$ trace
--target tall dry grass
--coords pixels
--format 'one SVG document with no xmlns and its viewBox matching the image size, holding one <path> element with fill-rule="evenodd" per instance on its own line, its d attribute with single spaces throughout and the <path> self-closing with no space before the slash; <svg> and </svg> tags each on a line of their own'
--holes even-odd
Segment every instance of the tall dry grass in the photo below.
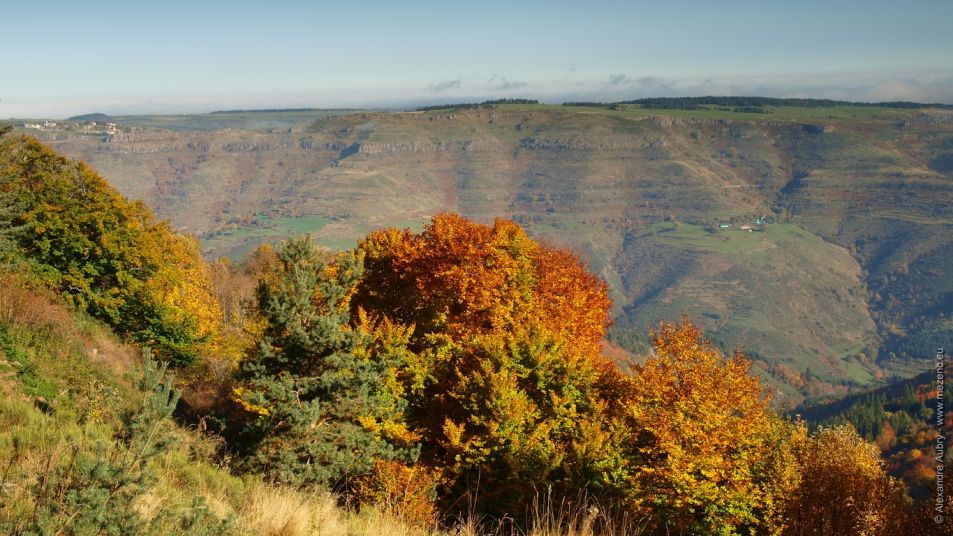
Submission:
<svg viewBox="0 0 953 536">
<path fill-rule="evenodd" d="M 39 286 L 33 284 L 21 274 L 9 273 L 0 273 L 0 287 L 3 291 L 0 295 L 0 323 L 15 328 L 21 328 L 28 327 L 54 329 L 65 336 L 73 334 L 73 318 L 69 311 L 63 306 L 59 302 L 51 292 Z"/>
<path fill-rule="evenodd" d="M 573 500 L 557 499 L 547 492 L 536 495 L 527 514 L 521 519 L 508 516 L 501 519 L 481 518 L 472 514 L 456 520 L 447 533 L 456 536 L 637 536 L 647 532 L 645 520 L 638 520 L 621 511 L 613 511 L 605 509 L 594 500 L 582 493 Z"/>
<path fill-rule="evenodd" d="M 237 531 L 242 534 L 259 534 L 270 536 L 553 536 L 636 536 L 646 532 L 643 523 L 625 516 L 605 512 L 592 501 L 556 501 L 544 496 L 537 497 L 526 519 L 520 521 L 510 517 L 499 519 L 483 518 L 473 515 L 458 519 L 442 529 L 415 526 L 388 512 L 369 507 L 358 511 L 339 506 L 337 497 L 329 493 L 308 494 L 292 489 L 259 484 L 252 488 L 237 513 Z"/>
<path fill-rule="evenodd" d="M 243 534 L 259 534 L 267 536 L 354 536 L 362 535 L 425 536 L 440 534 L 431 530 L 410 525 L 398 518 L 370 507 L 359 512 L 339 507 L 336 495 L 324 492 L 307 493 L 287 488 L 258 484 L 251 489 L 237 511 L 237 532 Z"/>
<path fill-rule="evenodd" d="M 291 489 L 259 485 L 252 488 L 248 494 L 238 513 L 238 526 L 241 531 L 251 534 L 260 534 L 264 536 L 292 536 L 318 534 L 325 535 L 347 535 L 347 521 L 345 513 L 336 506 L 333 497 L 322 494 L 307 495 Z"/>
</svg>

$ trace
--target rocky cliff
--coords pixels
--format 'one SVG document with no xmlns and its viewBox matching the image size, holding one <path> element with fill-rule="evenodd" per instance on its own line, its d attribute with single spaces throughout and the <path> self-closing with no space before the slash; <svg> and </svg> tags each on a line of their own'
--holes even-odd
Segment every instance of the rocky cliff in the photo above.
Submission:
<svg viewBox="0 0 953 536">
<path fill-rule="evenodd" d="M 639 335 L 660 319 L 689 313 L 726 347 L 745 346 L 788 396 L 804 388 L 807 367 L 829 385 L 871 382 L 885 374 L 912 374 L 924 348 L 953 334 L 953 276 L 947 256 L 953 243 L 953 173 L 953 125 L 947 112 L 893 111 L 867 117 L 727 119 L 644 113 L 535 108 L 528 110 L 472 110 L 419 113 L 360 113 L 320 119 L 302 132 L 261 132 L 231 129 L 200 131 L 145 130 L 108 136 L 51 135 L 49 141 L 59 150 L 90 162 L 126 194 L 141 198 L 176 225 L 201 236 L 208 255 L 240 255 L 258 243 L 309 230 L 329 245 L 342 248 L 369 230 L 384 225 L 416 226 L 434 212 L 455 211 L 483 221 L 505 216 L 521 222 L 538 237 L 574 247 L 612 286 L 618 314 L 615 341 L 638 349 Z"/>
</svg>

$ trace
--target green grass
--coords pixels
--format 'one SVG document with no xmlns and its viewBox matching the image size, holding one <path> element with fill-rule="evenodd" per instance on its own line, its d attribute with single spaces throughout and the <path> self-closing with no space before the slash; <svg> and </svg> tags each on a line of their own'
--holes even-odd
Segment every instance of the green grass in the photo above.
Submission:
<svg viewBox="0 0 953 536">
<path fill-rule="evenodd" d="M 215 130 L 229 128 L 251 130 L 267 130 L 308 126 L 314 120 L 354 113 L 356 110 L 342 109 L 330 109 L 299 112 L 240 112 L 205 114 L 119 116 L 111 118 L 123 127 L 137 127 L 173 130 Z"/>
<path fill-rule="evenodd" d="M 56 399 L 64 387 L 75 381 L 80 382 L 88 379 L 82 368 L 69 367 L 62 369 L 55 363 L 51 363 L 46 357 L 52 350 L 62 344 L 60 338 L 51 333 L 43 333 L 50 330 L 17 329 L 13 327 L 0 325 L 0 349 L 14 370 L 26 393 L 34 397 L 40 397 L 49 401 Z M 66 361 L 75 363 L 75 348 L 63 353 Z M 63 377 L 62 372 L 68 372 L 68 377 Z"/>
<path fill-rule="evenodd" d="M 713 107 L 694 110 L 657 109 L 628 105 L 622 110 L 610 110 L 602 108 L 588 107 L 564 106 L 551 104 L 539 105 L 500 105 L 498 109 L 515 110 L 565 110 L 571 112 L 604 115 L 642 115 L 699 119 L 729 119 L 741 121 L 801 121 L 825 123 L 836 121 L 861 122 L 865 123 L 890 122 L 909 118 L 919 115 L 920 111 L 878 107 L 846 106 L 815 108 L 764 106 L 771 113 L 749 113 L 718 110 Z"/>
<path fill-rule="evenodd" d="M 267 217 L 261 217 L 263 225 L 274 228 L 284 233 L 294 233 L 301 234 L 318 232 L 332 220 L 323 216 L 315 215 L 307 215 L 309 216 L 291 217 L 284 217 L 272 219 Z"/>
<path fill-rule="evenodd" d="M 659 242 L 681 250 L 741 256 L 754 268 L 771 268 L 766 265 L 771 258 L 771 250 L 789 245 L 799 246 L 806 243 L 811 244 L 811 248 L 823 247 L 824 242 L 795 224 L 769 224 L 757 226 L 750 222 L 737 225 L 751 225 L 755 229 L 751 231 L 739 229 L 733 225 L 727 229 L 717 228 L 710 230 L 701 225 L 678 222 L 663 222 L 639 227 L 634 238 Z"/>
<path fill-rule="evenodd" d="M 240 260 L 259 245 L 266 242 L 277 242 L 295 234 L 318 234 L 332 219 L 318 215 L 308 215 L 292 217 L 281 217 L 257 216 L 255 225 L 239 225 L 233 228 L 228 228 L 206 235 L 202 239 L 202 246 L 205 251 L 214 251 L 219 252 L 221 256 L 227 256 L 236 260 Z"/>
<path fill-rule="evenodd" d="M 214 252 L 215 256 L 226 256 L 235 260 L 241 260 L 257 247 L 265 242 L 276 243 L 282 241 L 295 234 L 311 234 L 318 244 L 334 251 L 340 251 L 354 248 L 359 240 L 373 229 L 369 225 L 349 223 L 347 236 L 324 232 L 324 227 L 336 220 L 318 215 L 309 215 L 296 217 L 279 217 L 259 216 L 254 226 L 239 226 L 233 229 L 222 230 L 202 238 L 202 247 L 207 252 Z M 427 220 L 421 219 L 395 220 L 387 226 L 418 232 L 422 230 Z"/>
<path fill-rule="evenodd" d="M 785 362 L 796 370 L 803 371 L 808 367 L 828 373 L 828 378 L 845 377 L 862 384 L 872 381 L 872 374 L 858 365 L 851 365 L 841 372 L 822 364 L 822 357 L 851 358 L 867 347 L 876 347 L 873 324 L 864 314 L 864 303 L 839 289 L 859 286 L 858 272 L 847 254 L 794 224 L 766 224 L 762 233 L 733 229 L 712 232 L 699 225 L 676 222 L 664 222 L 639 227 L 634 238 L 641 251 L 652 252 L 661 247 L 690 254 L 691 261 L 686 265 L 684 257 L 675 257 L 672 262 L 683 263 L 660 268 L 661 273 L 681 273 L 668 286 L 652 297 L 644 298 L 637 309 L 627 311 L 619 321 L 619 328 L 645 332 L 659 320 L 672 320 L 687 313 L 728 351 L 741 348 L 775 362 Z M 645 282 L 650 283 L 656 272 L 646 272 Z M 814 271 L 822 263 L 827 263 L 823 270 Z"/>
<path fill-rule="evenodd" d="M 871 371 L 855 360 L 848 360 L 845 364 L 844 376 L 849 379 L 860 385 L 870 385 L 875 382 L 875 378 Z"/>
</svg>

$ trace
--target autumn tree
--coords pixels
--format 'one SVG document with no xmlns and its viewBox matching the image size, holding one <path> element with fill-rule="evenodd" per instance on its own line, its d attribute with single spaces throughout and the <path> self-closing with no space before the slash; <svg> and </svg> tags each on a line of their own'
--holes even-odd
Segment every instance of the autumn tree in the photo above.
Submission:
<svg viewBox="0 0 953 536">
<path fill-rule="evenodd" d="M 6 216 L 9 226 L 19 230 L 10 238 L 15 244 L 15 255 L 32 267 L 34 272 L 68 300 L 136 341 L 153 347 L 158 357 L 181 364 L 192 362 L 204 344 L 216 338 L 220 316 L 217 302 L 212 294 L 207 269 L 194 238 L 178 235 L 166 224 L 156 221 L 154 215 L 140 202 L 129 202 L 85 164 L 64 158 L 32 138 L 24 136 L 5 136 L 0 141 L 0 188 L 4 193 L 4 205 L 16 207 L 16 211 Z"/>
<path fill-rule="evenodd" d="M 163 223 L 149 229 L 142 238 L 142 259 L 149 268 L 149 276 L 140 284 L 136 284 L 131 295 L 125 298 L 120 310 L 123 320 L 120 326 L 138 342 L 161 349 L 163 356 L 179 364 L 192 364 L 200 351 L 215 352 L 220 350 L 221 307 L 213 292 L 208 267 L 201 255 L 198 242 L 194 237 L 181 236 L 171 231 Z"/>
<path fill-rule="evenodd" d="M 473 508 L 479 513 L 520 515 L 536 492 L 544 489 L 559 497 L 575 496 L 583 489 L 621 507 L 659 533 L 708 534 L 793 534 L 803 525 L 798 513 L 814 503 L 811 467 L 821 460 L 811 449 L 827 440 L 811 438 L 802 423 L 785 421 L 769 409 L 769 398 L 742 354 L 724 356 L 690 322 L 662 323 L 653 338 L 654 355 L 628 375 L 599 354 L 610 310 L 605 284 L 590 274 L 573 254 L 531 240 L 517 224 L 502 220 L 484 226 L 454 215 L 438 215 L 419 233 L 388 228 L 371 234 L 354 250 L 329 263 L 322 261 L 309 241 L 292 240 L 279 251 L 277 268 L 264 276 L 259 289 L 259 310 L 265 320 L 264 339 L 243 368 L 243 403 L 258 415 L 249 430 L 258 436 L 249 459 L 281 481 L 332 483 L 346 475 L 361 475 L 356 486 L 361 500 L 379 500 L 424 520 L 431 518 L 435 485 L 441 510 Z M 875 505 L 865 527 L 885 519 Z M 408 455 L 419 442 L 421 455 L 414 465 Z"/>
<path fill-rule="evenodd" d="M 365 256 L 365 271 L 352 302 L 352 313 L 397 323 L 413 330 L 407 344 L 414 358 L 400 371 L 409 405 L 408 421 L 421 436 L 427 462 L 444 471 L 444 496 L 458 498 L 479 483 L 480 508 L 517 512 L 533 485 L 554 485 L 577 489 L 585 485 L 582 458 L 600 450 L 588 444 L 597 438 L 604 423 L 597 417 L 604 405 L 595 388 L 605 363 L 598 350 L 607 326 L 609 303 L 605 284 L 589 273 L 575 255 L 535 242 L 514 222 L 499 219 L 491 225 L 478 224 L 453 214 L 436 215 L 421 233 L 391 229 L 374 232 L 358 245 Z"/>
<path fill-rule="evenodd" d="M 512 221 L 497 219 L 492 226 L 479 224 L 454 214 L 442 214 L 434 217 L 422 233 L 416 234 L 406 230 L 388 229 L 372 233 L 360 243 L 359 249 L 365 253 L 366 274 L 358 289 L 354 306 L 385 315 L 400 323 L 416 325 L 416 340 L 421 341 L 437 331 L 457 340 L 477 334 L 510 333 L 534 321 L 553 334 L 574 353 L 595 356 L 608 324 L 609 300 L 605 283 L 589 273 L 576 256 L 566 251 L 540 244 L 529 238 L 521 227 Z"/>
<path fill-rule="evenodd" d="M 905 530 L 905 511 L 902 486 L 885 472 L 878 447 L 859 436 L 851 425 L 841 425 L 833 427 L 823 427 L 812 437 L 798 445 L 796 464 L 798 471 L 796 488 L 787 497 L 787 517 L 789 522 L 784 533 L 794 535 L 823 535 L 860 534 L 872 536 L 902 534 Z"/>
<path fill-rule="evenodd" d="M 632 509 L 654 519 L 660 531 L 700 533 L 732 533 L 757 524 L 766 498 L 756 470 L 770 447 L 765 443 L 772 425 L 767 398 L 758 379 L 749 375 L 749 362 L 739 354 L 726 358 L 703 337 L 697 328 L 683 319 L 682 324 L 662 323 L 653 340 L 656 355 L 635 370 L 630 389 L 623 393 L 629 462 L 621 492 Z"/>
<path fill-rule="evenodd" d="M 346 253 L 329 265 L 324 261 L 310 237 L 289 239 L 278 252 L 278 264 L 273 275 L 264 278 L 258 289 L 258 304 L 265 323 L 263 339 L 242 366 L 240 395 L 247 409 L 257 415 L 247 426 L 246 439 L 250 441 L 247 465 L 277 481 L 298 484 L 342 485 L 348 477 L 366 474 L 377 459 L 411 461 L 416 453 L 411 436 L 401 422 L 403 403 L 395 394 L 395 373 L 404 358 L 404 332 L 372 332 L 350 321 L 349 299 L 363 271 L 360 256 Z"/>
</svg>

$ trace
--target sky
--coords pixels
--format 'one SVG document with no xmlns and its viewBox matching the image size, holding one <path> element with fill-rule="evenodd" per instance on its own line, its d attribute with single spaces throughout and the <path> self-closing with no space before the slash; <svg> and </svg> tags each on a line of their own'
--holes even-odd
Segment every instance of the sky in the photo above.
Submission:
<svg viewBox="0 0 953 536">
<path fill-rule="evenodd" d="M 190 113 L 239 108 L 334 107 L 387 108 L 510 97 L 535 98 L 545 102 L 718 94 L 811 97 L 869 101 L 898 100 L 953 103 L 953 0 L 702 1 L 677 0 L 639 1 L 401 1 L 177 0 L 156 1 L 46 0 L 39 2 L 0 0 L 3 23 L 0 41 L 0 117 L 60 118 L 83 113 Z"/>
</svg>

